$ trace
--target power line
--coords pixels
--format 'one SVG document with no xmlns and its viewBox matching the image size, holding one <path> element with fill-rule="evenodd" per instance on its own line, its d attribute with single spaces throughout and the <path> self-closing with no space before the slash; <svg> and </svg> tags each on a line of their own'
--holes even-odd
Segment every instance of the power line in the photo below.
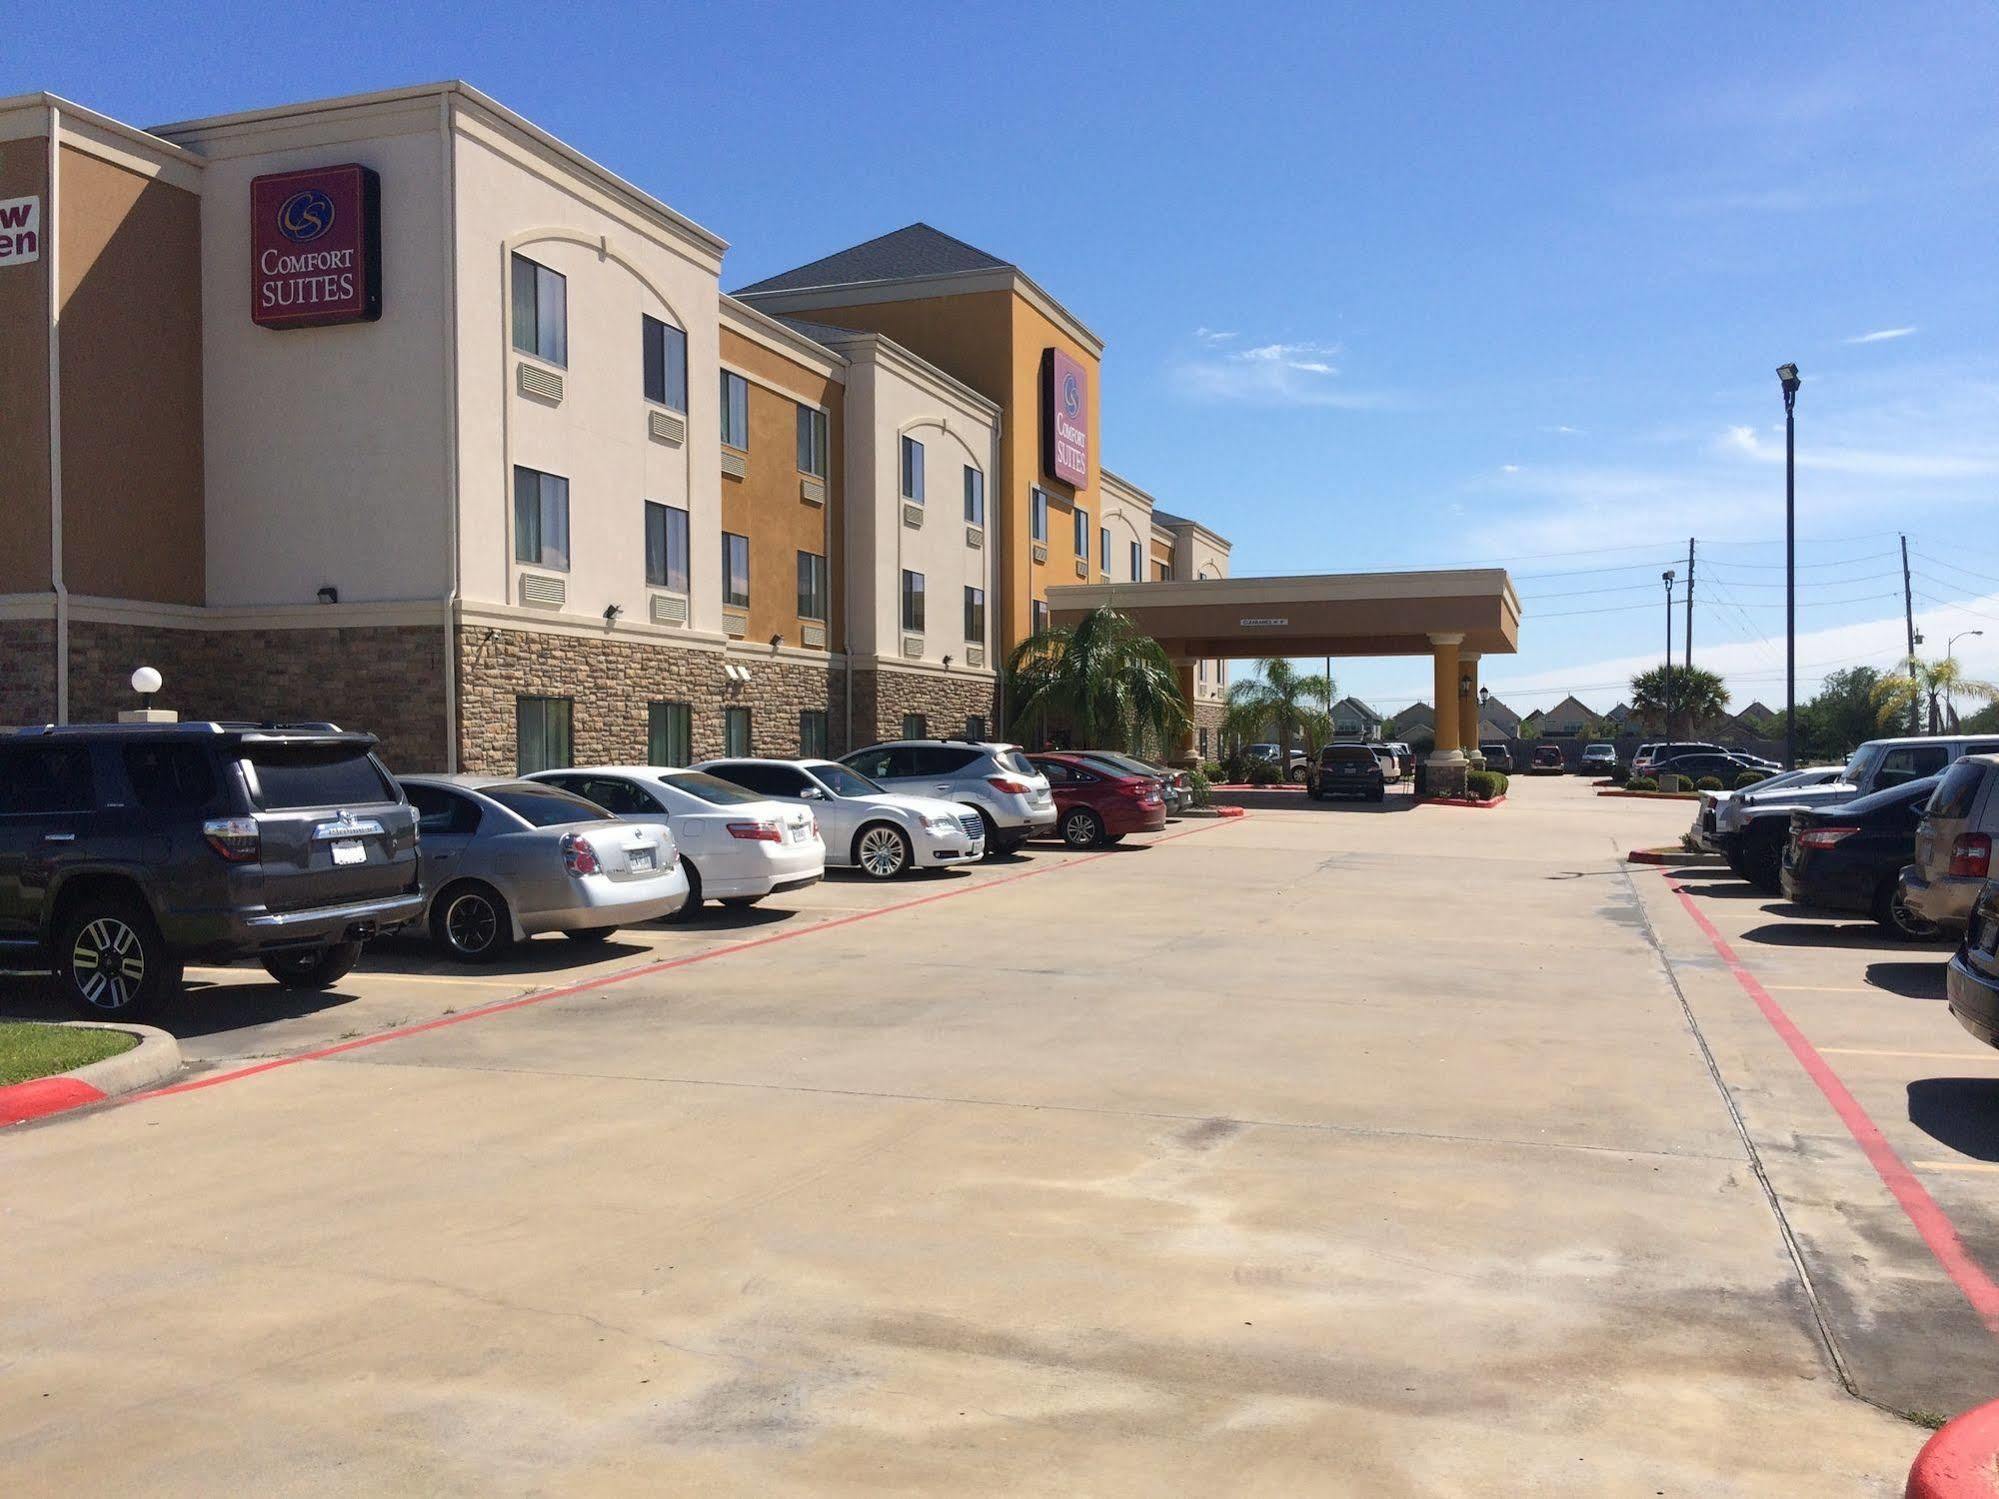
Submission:
<svg viewBox="0 0 1999 1499">
<path fill-rule="evenodd" d="M 1919 559 L 1964 575 L 1994 583 L 1999 583 L 1999 576 L 1984 573 L 1919 552 L 1911 554 Z"/>
</svg>

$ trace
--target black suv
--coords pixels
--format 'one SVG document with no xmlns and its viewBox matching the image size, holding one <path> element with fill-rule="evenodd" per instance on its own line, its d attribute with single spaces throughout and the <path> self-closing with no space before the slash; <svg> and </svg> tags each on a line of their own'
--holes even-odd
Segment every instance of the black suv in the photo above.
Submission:
<svg viewBox="0 0 1999 1499">
<path fill-rule="evenodd" d="M 78 725 L 0 732 L 0 956 L 28 954 L 52 969 L 60 988 L 84 1014 L 133 1018 L 178 990 L 184 963 L 254 957 L 287 988 L 326 988 L 351 970 L 367 938 L 415 918 L 421 911 L 415 814 L 374 753 L 375 738 L 326 725 L 277 726 L 195 722 L 169 725 Z"/>
<path fill-rule="evenodd" d="M 1378 759 L 1365 744 L 1340 743 L 1324 746 L 1314 772 L 1308 779 L 1309 795 L 1317 801 L 1340 796 L 1358 796 L 1376 802 L 1385 801 L 1385 777 Z"/>
</svg>

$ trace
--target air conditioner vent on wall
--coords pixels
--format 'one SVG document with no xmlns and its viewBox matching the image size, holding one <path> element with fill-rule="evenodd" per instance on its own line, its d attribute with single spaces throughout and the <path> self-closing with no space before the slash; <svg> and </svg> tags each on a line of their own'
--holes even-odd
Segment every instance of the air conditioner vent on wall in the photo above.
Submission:
<svg viewBox="0 0 1999 1499">
<path fill-rule="evenodd" d="M 725 608 L 723 612 L 723 620 L 726 633 L 733 638 L 742 638 L 747 634 L 749 618 L 747 611 L 738 609 Z"/>
<path fill-rule="evenodd" d="M 924 641 L 921 635 L 904 634 L 901 641 L 902 653 L 906 658 L 919 658 L 923 655 Z"/>
<path fill-rule="evenodd" d="M 721 455 L 720 466 L 722 475 L 739 479 L 745 478 L 747 469 L 745 454 L 724 449 Z"/>
<path fill-rule="evenodd" d="M 1033 562 L 1044 563 L 1048 560 L 1048 549 L 1045 543 L 1035 543 L 1032 547 Z"/>
<path fill-rule="evenodd" d="M 983 646 L 977 645 L 967 645 L 964 652 L 966 665 L 976 667 L 982 667 L 984 663 L 985 653 Z"/>
<path fill-rule="evenodd" d="M 518 386 L 520 393 L 555 403 L 560 403 L 564 393 L 564 381 L 561 375 L 522 361 L 518 366 Z"/>
<path fill-rule="evenodd" d="M 651 617 L 655 623 L 673 625 L 685 625 L 688 619 L 688 601 L 684 597 L 654 593 L 651 597 Z"/>
<path fill-rule="evenodd" d="M 967 547 L 975 549 L 982 548 L 983 544 L 984 532 L 980 526 L 967 525 L 965 529 L 965 539 Z"/>
<path fill-rule="evenodd" d="M 1074 571 L 1076 576 L 1080 578 L 1086 578 L 1088 570 L 1087 564 L 1084 560 L 1079 558 L 1074 562 Z"/>
<path fill-rule="evenodd" d="M 561 578 L 523 572 L 520 578 L 521 601 L 523 605 L 547 608 L 562 608 L 566 601 L 566 582 Z"/>
<path fill-rule="evenodd" d="M 800 628 L 802 646 L 810 648 L 825 648 L 827 641 L 826 627 L 820 623 L 803 622 Z"/>
<path fill-rule="evenodd" d="M 684 442 L 686 428 L 683 417 L 664 411 L 651 411 L 648 415 L 649 434 L 652 439 L 675 445 Z"/>
<path fill-rule="evenodd" d="M 826 501 L 826 486 L 823 480 L 812 477 L 802 477 L 800 487 L 801 497 L 804 502 L 816 505 L 824 505 Z"/>
<path fill-rule="evenodd" d="M 904 525 L 913 528 L 921 528 L 924 522 L 924 509 L 922 505 L 905 502 L 902 506 L 902 521 Z"/>
</svg>

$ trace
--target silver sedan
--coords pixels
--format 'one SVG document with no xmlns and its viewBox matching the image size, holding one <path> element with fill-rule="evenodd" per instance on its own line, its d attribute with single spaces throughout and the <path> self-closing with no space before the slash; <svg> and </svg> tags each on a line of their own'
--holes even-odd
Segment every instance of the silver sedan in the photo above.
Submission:
<svg viewBox="0 0 1999 1499">
<path fill-rule="evenodd" d="M 557 930 L 576 943 L 599 943 L 617 929 L 675 913 L 685 902 L 689 886 L 670 833 L 665 827 L 625 822 L 593 803 L 553 786 L 511 779 L 465 776 L 408 776 L 400 783 L 419 816 L 421 876 L 431 937 L 446 954 L 467 961 L 488 961 L 528 936 Z"/>
</svg>

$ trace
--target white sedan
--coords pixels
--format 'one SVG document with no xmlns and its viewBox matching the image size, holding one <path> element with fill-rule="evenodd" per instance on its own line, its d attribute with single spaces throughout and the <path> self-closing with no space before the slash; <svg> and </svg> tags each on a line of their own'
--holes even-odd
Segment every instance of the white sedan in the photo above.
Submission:
<svg viewBox="0 0 1999 1499">
<path fill-rule="evenodd" d="M 598 767 L 536 772 L 530 779 L 559 786 L 631 821 L 665 824 L 673 835 L 689 885 L 689 897 L 678 917 L 690 918 L 706 898 L 730 907 L 750 907 L 774 892 L 802 888 L 822 879 L 828 855 L 811 810 L 797 803 L 770 800 L 729 781 L 697 771 L 660 767 Z"/>
<path fill-rule="evenodd" d="M 843 764 L 828 760 L 743 759 L 712 760 L 695 767 L 761 795 L 812 808 L 823 828 L 827 863 L 855 867 L 871 878 L 890 879 L 915 869 L 975 863 L 984 855 L 984 829 L 976 813 L 948 801 L 891 793 Z"/>
</svg>

